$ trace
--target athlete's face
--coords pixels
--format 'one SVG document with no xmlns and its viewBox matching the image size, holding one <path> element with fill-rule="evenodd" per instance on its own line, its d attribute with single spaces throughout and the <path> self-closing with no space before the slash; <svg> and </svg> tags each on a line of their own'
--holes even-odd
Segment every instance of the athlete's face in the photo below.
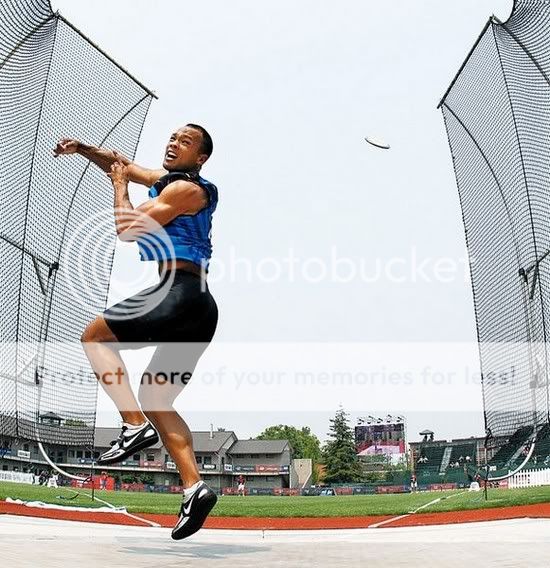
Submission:
<svg viewBox="0 0 550 568">
<path fill-rule="evenodd" d="M 208 156 L 200 152 L 202 141 L 202 133 L 192 128 L 186 127 L 179 129 L 171 135 L 167 146 L 163 163 L 163 167 L 169 171 L 180 170 L 185 171 L 195 169 L 201 166 L 207 160 Z"/>
</svg>

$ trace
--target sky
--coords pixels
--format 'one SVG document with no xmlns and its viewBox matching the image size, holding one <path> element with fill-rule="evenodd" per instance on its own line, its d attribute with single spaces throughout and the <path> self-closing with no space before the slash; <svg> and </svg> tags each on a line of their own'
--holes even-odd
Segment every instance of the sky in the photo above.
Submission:
<svg viewBox="0 0 550 568">
<path fill-rule="evenodd" d="M 249 0 L 194 2 L 177 0 L 88 1 L 52 0 L 51 5 L 159 96 L 149 111 L 135 161 L 147 167 L 160 167 L 166 142 L 172 130 L 188 122 L 203 124 L 214 137 L 214 152 L 202 173 L 219 187 L 220 201 L 214 220 L 214 256 L 209 283 L 220 310 L 217 334 L 177 405 L 193 430 L 224 427 L 247 439 L 272 424 L 308 425 L 322 439 L 326 438 L 329 419 L 342 403 L 353 424 L 358 416 L 400 414 L 407 418 L 410 441 L 425 427 L 434 430 L 438 439 L 482 434 L 482 405 L 472 297 L 460 207 L 444 125 L 436 106 L 491 13 L 506 21 L 513 0 L 395 0 L 391 2 L 303 0 L 266 3 Z M 110 303 L 156 282 L 155 267 L 140 262 L 135 244 L 118 243 L 111 284 Z M 103 394 L 99 400 L 98 425 L 116 425 L 117 413 Z M 125 353 L 131 375 L 140 376 L 151 350 Z M 388 141 L 391 150 L 377 150 L 363 140 L 368 135 Z M 131 187 L 134 206 L 147 199 L 146 188 Z"/>
</svg>

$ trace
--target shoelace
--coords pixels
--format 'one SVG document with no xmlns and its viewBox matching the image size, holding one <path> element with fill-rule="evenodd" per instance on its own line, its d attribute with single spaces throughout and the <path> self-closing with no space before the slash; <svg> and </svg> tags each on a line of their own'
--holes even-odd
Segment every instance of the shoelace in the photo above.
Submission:
<svg viewBox="0 0 550 568">
<path fill-rule="evenodd" d="M 122 444 L 124 438 L 124 434 L 127 429 L 127 427 L 125 426 L 123 426 L 120 434 L 118 438 L 117 439 L 110 442 L 110 445 L 113 446 L 117 444 Z"/>
</svg>

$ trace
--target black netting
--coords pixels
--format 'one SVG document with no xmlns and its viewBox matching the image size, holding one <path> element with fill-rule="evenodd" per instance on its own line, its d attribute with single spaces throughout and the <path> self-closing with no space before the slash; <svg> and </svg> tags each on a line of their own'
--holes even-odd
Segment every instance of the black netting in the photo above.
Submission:
<svg viewBox="0 0 550 568">
<path fill-rule="evenodd" d="M 470 259 L 475 309 L 483 378 L 483 393 L 486 424 L 495 441 L 493 452 L 507 444 L 506 466 L 510 467 L 526 455 L 525 442 L 548 421 L 549 405 L 547 338 L 549 330 L 550 222 L 550 4 L 544 0 L 517 0 L 511 18 L 504 24 L 491 19 L 441 105 L 454 161 Z"/>
<path fill-rule="evenodd" d="M 53 13 L 47 0 L 0 0 L 0 230 L 0 294 L 2 309 L 0 316 L 0 433 L 44 441 L 79 445 L 92 443 L 95 418 L 97 383 L 79 342 L 84 327 L 106 304 L 115 241 L 112 186 L 104 173 L 80 156 L 64 156 L 54 159 L 52 150 L 59 139 L 69 136 L 99 146 L 112 147 L 133 158 L 152 95 L 59 15 Z"/>
</svg>

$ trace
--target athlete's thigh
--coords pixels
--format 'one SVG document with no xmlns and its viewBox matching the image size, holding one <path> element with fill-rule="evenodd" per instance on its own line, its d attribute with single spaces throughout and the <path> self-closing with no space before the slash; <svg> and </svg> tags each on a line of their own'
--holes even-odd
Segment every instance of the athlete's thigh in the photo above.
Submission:
<svg viewBox="0 0 550 568">
<path fill-rule="evenodd" d="M 206 344 L 193 342 L 172 342 L 159 344 L 141 380 L 139 397 L 142 402 L 157 403 L 164 405 L 170 405 L 180 393 L 190 380 L 200 357 L 206 348 Z"/>
<path fill-rule="evenodd" d="M 158 321 L 167 316 L 163 311 L 162 301 L 166 293 L 158 284 L 141 291 L 113 305 L 104 311 L 103 318 L 109 328 L 121 343 L 145 343 L 153 341 L 158 328 Z"/>
</svg>

